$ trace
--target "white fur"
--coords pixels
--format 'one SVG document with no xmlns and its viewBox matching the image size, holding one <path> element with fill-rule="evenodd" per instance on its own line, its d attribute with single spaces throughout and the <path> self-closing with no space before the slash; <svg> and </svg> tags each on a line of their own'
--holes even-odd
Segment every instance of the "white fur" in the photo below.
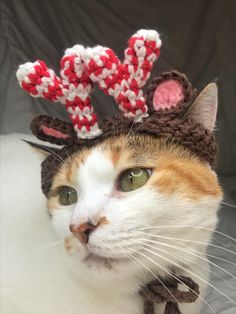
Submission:
<svg viewBox="0 0 236 314">
<path fill-rule="evenodd" d="M 115 177 L 115 171 L 112 162 L 106 158 L 103 153 L 99 149 L 95 149 L 88 157 L 85 163 L 81 165 L 80 169 L 78 169 L 78 196 L 80 200 L 77 204 L 74 211 L 73 216 L 72 223 L 76 223 L 78 219 L 80 223 L 86 222 L 89 220 L 93 221 L 95 217 L 96 217 L 100 214 L 109 198 L 110 194 L 112 190 Z M 97 166 L 99 160 L 99 165 Z"/>
<path fill-rule="evenodd" d="M 162 269 L 172 264 L 166 260 L 171 259 L 173 264 L 187 259 L 190 268 L 197 276 L 193 276 L 187 269 L 178 269 L 178 274 L 189 276 L 199 283 L 202 298 L 204 298 L 205 282 L 199 279 L 208 280 L 207 262 L 203 261 L 205 246 L 195 243 L 191 243 L 192 255 L 160 244 L 156 246 L 156 253 L 163 256 L 162 258 L 147 251 L 143 251 L 147 257 L 140 255 L 140 244 L 147 235 L 139 233 L 140 228 L 157 227 L 146 231 L 159 236 L 180 238 L 206 243 L 210 240 L 211 232 L 193 227 L 198 226 L 214 229 L 217 221 L 216 214 L 220 199 L 206 198 L 195 202 L 175 197 L 165 197 L 153 190 L 143 187 L 120 197 L 114 192 L 116 172 L 111 162 L 102 151 L 94 150 L 78 171 L 78 180 L 76 188 L 79 194 L 79 202 L 74 206 L 63 207 L 54 211 L 52 221 L 59 235 L 54 232 L 45 208 L 45 200 L 41 193 L 39 184 L 40 178 L 39 160 L 32 158 L 32 154 L 26 144 L 13 141 L 6 150 L 2 150 L 2 159 L 5 163 L 1 173 L 1 211 L 1 227 L 2 232 L 1 241 L 1 278 L 3 278 L 2 301 L 3 313 L 54 314 L 83 314 L 87 313 L 96 314 L 143 314 L 142 301 L 137 292 L 140 286 L 154 278 L 147 268 L 157 275 L 165 275 Z M 72 221 L 83 222 L 88 218 L 95 219 L 106 216 L 109 223 L 97 228 L 91 235 L 86 249 L 78 243 L 78 251 L 71 256 L 66 255 L 62 246 L 64 237 L 69 234 L 68 224 Z M 140 262 L 126 260 L 113 265 L 110 269 L 92 262 L 87 263 L 83 260 L 89 252 L 105 257 L 116 258 L 125 258 L 130 253 L 130 249 L 135 251 Z M 200 313 L 201 302 L 199 298 L 196 303 L 180 305 L 183 314 Z M 39 249 L 53 241 L 58 241 L 58 245 L 51 248 Z M 178 245 L 165 239 L 151 238 L 166 244 Z M 163 305 L 158 305 L 155 310 L 158 314 L 163 312 Z M 195 256 L 194 250 L 202 251 L 202 259 Z M 194 228 L 176 228 L 175 225 L 188 225 Z M 2 138 L 5 146 L 10 137 Z"/>
</svg>

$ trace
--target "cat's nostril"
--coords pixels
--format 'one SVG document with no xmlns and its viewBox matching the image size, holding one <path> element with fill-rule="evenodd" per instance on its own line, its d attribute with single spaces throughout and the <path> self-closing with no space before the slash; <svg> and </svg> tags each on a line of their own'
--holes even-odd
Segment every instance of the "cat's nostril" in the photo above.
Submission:
<svg viewBox="0 0 236 314">
<path fill-rule="evenodd" d="M 69 227 L 71 232 L 77 237 L 82 244 L 84 244 L 88 243 L 90 234 L 97 228 L 98 224 L 97 225 L 93 225 L 93 224 L 89 222 L 78 225 L 76 224 L 71 224 Z"/>
</svg>

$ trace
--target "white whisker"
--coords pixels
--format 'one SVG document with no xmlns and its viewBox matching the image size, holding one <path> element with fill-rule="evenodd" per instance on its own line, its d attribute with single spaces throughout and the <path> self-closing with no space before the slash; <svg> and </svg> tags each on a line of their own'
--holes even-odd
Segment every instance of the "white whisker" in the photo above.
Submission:
<svg viewBox="0 0 236 314">
<path fill-rule="evenodd" d="M 236 239 L 228 235 L 223 233 L 216 230 L 205 227 L 200 226 L 184 225 L 164 225 L 162 226 L 153 226 L 138 228 L 141 230 L 155 229 L 168 228 L 196 228 L 210 231 L 220 235 L 224 236 L 229 239 L 236 242 Z"/>
<path fill-rule="evenodd" d="M 48 146 L 47 149 L 50 153 L 51 151 L 51 154 L 55 156 L 62 161 L 65 166 L 67 166 L 67 162 L 60 156 L 55 152 L 56 151 L 51 150 Z"/>
<path fill-rule="evenodd" d="M 159 264 L 155 261 L 150 258 L 141 252 L 137 252 L 133 250 L 130 250 L 141 255 L 145 257 L 145 258 L 149 260 L 161 269 L 170 276 L 174 278 L 181 283 L 188 289 L 191 291 L 203 301 L 213 312 L 213 313 L 217 314 L 216 312 L 211 306 L 208 302 L 199 295 L 192 289 L 185 284 L 182 280 L 178 278 L 170 272 L 164 267 Z"/>
<path fill-rule="evenodd" d="M 223 296 L 233 304 L 236 305 L 236 301 L 235 303 L 233 299 L 232 299 L 223 293 L 222 291 L 215 287 L 208 281 L 204 279 L 200 276 L 196 274 L 189 270 L 190 269 L 185 268 L 178 263 L 175 262 L 153 251 L 146 248 L 143 248 L 150 253 L 151 253 L 165 260 L 171 264 L 172 265 L 174 265 L 179 268 L 185 271 L 186 271 L 196 277 L 200 280 L 208 285 L 214 289 L 220 294 Z"/>
<path fill-rule="evenodd" d="M 222 201 L 221 203 L 225 205 L 229 206 L 233 208 L 236 208 L 236 206 Z"/>
<path fill-rule="evenodd" d="M 47 249 L 49 249 L 57 246 L 63 243 L 61 242 L 63 241 L 52 241 L 54 242 L 50 242 L 38 247 L 39 248 L 35 248 L 30 254 L 36 254 L 41 252 Z"/>
<path fill-rule="evenodd" d="M 202 265 L 199 265 L 199 263 L 191 261 L 191 263 L 192 263 L 199 266 L 198 267 L 202 268 L 209 271 L 209 272 L 214 274 L 214 275 L 222 280 L 226 283 L 233 288 L 234 288 L 234 286 L 227 282 L 229 281 L 223 278 L 215 272 L 207 267 Z M 175 258 L 178 262 L 178 258 L 172 255 L 172 254 L 165 250 L 160 248 L 159 246 L 157 249 L 157 247 L 150 245 L 146 243 L 143 243 L 143 245 L 145 245 L 154 249 L 158 251 L 160 251 L 171 256 L 171 258 Z M 185 262 L 188 264 L 189 262 L 190 261 L 182 256 L 181 255 L 181 260 L 184 260 L 185 258 Z M 211 262 L 210 261 L 206 259 L 207 262 Z M 189 253 L 188 251 L 184 251 L 184 252 Z"/>
<path fill-rule="evenodd" d="M 174 246 L 170 244 L 160 242 L 149 239 L 147 239 L 143 238 L 139 240 L 142 240 L 148 242 L 154 243 L 160 245 L 175 249 L 181 251 L 186 252 L 191 255 L 195 256 L 207 262 L 215 267 L 219 268 L 222 271 L 226 273 L 235 279 L 236 279 L 236 275 L 235 277 L 234 275 L 223 268 L 216 264 L 206 258 L 205 258 L 202 256 L 206 254 L 205 253 L 202 255 L 197 254 L 192 251 L 187 251 L 182 248 Z"/>
<path fill-rule="evenodd" d="M 147 233 L 141 231 L 137 231 L 137 233 L 141 233 L 144 235 L 148 235 L 152 237 L 168 240 L 174 241 L 178 241 L 182 244 L 185 244 L 181 242 L 187 242 L 201 244 L 208 246 L 211 246 L 216 247 L 223 250 L 227 251 L 233 254 L 236 254 L 236 252 L 233 251 L 216 245 L 209 243 L 195 241 L 186 239 L 178 238 L 169 237 Z M 236 263 L 232 262 L 222 258 L 217 257 L 217 256 L 206 253 L 203 253 L 206 255 L 210 257 L 212 257 L 216 259 L 221 260 L 228 263 L 233 265 L 236 266 Z"/>
<path fill-rule="evenodd" d="M 177 299 L 175 297 L 172 293 L 159 277 L 147 266 L 143 263 L 137 258 L 132 254 L 130 254 L 130 257 L 135 260 L 148 270 L 161 284 L 170 294 L 176 302 L 177 303 L 178 303 Z"/>
</svg>

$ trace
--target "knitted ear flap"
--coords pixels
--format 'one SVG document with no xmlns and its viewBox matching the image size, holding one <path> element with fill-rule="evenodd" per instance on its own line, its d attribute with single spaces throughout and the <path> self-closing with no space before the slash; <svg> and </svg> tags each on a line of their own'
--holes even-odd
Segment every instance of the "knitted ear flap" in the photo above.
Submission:
<svg viewBox="0 0 236 314">
<path fill-rule="evenodd" d="M 189 101 L 194 97 L 195 91 L 185 75 L 176 71 L 172 71 L 170 72 L 166 72 L 155 78 L 153 80 L 149 88 L 147 93 L 148 99 L 148 103 L 149 107 L 156 111 L 160 113 L 178 113 L 184 110 Z"/>
<path fill-rule="evenodd" d="M 77 140 L 77 137 L 75 132 L 71 123 L 54 118 L 45 115 L 41 115 L 34 118 L 31 123 L 31 128 L 32 132 L 35 136 L 41 140 L 49 142 L 54 144 L 61 145 L 68 145 Z"/>
</svg>

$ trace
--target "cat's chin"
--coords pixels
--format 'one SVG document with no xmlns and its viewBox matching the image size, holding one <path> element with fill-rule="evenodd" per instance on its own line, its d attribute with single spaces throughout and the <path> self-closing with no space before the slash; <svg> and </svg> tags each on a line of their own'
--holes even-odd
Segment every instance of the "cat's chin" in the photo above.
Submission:
<svg viewBox="0 0 236 314">
<path fill-rule="evenodd" d="M 103 267 L 107 269 L 111 269 L 112 270 L 114 266 L 117 266 L 128 262 L 128 259 L 114 258 L 104 257 L 97 255 L 93 253 L 88 253 L 84 259 L 83 258 L 83 263 L 91 267 L 95 266 L 96 267 Z"/>
<path fill-rule="evenodd" d="M 126 258 L 122 258 L 117 256 L 110 256 L 104 255 L 100 252 L 98 252 L 98 248 L 97 247 L 95 252 L 93 246 L 83 246 L 78 240 L 78 239 L 72 236 L 69 236 L 64 239 L 64 244 L 65 250 L 67 254 L 71 258 L 77 263 L 82 264 L 91 268 L 95 267 L 101 269 L 109 269 L 111 270 L 118 267 L 119 266 L 121 266 L 130 262 L 130 259 Z"/>
</svg>

